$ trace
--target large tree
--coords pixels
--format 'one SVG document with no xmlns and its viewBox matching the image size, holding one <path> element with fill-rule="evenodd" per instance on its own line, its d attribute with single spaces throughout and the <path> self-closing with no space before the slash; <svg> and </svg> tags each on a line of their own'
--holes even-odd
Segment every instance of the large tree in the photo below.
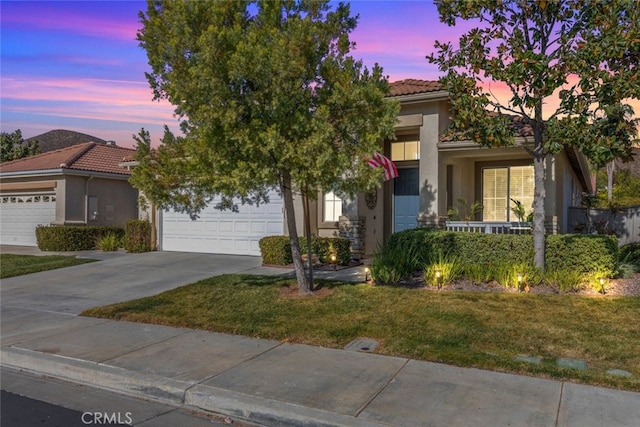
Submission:
<svg viewBox="0 0 640 427">
<path fill-rule="evenodd" d="M 23 139 L 22 134 L 20 129 L 10 133 L 3 131 L 0 135 L 0 161 L 3 162 L 14 160 L 29 156 L 34 155 L 39 153 L 39 146 L 37 141 L 31 141 L 27 144 Z"/>
<path fill-rule="evenodd" d="M 176 108 L 184 136 L 175 136 L 167 131 L 160 147 L 154 150 L 145 131 L 140 134 L 137 157 L 141 165 L 133 171 L 132 182 L 161 207 L 170 207 L 195 215 L 216 195 L 224 196 L 219 208 L 233 208 L 237 202 L 266 203 L 268 190 L 277 189 L 283 197 L 295 268 L 300 293 L 310 292 L 301 258 L 294 209 L 294 192 L 313 198 L 317 191 L 333 189 L 352 194 L 359 189 L 370 189 L 381 181 L 381 171 L 370 168 L 364 160 L 377 150 L 382 139 L 392 137 L 399 105 L 387 99 L 388 83 L 377 65 L 370 71 L 348 54 L 354 46 L 348 35 L 356 26 L 357 18 L 350 16 L 349 6 L 341 3 L 333 10 L 327 2 L 279 0 L 249 1 L 150 1 L 146 13 L 139 13 L 143 27 L 138 33 L 138 40 L 146 51 L 152 71 L 147 77 L 157 99 L 168 99 Z"/>
<path fill-rule="evenodd" d="M 533 128 L 533 146 L 522 146 L 533 158 L 535 177 L 533 211 L 534 263 L 544 269 L 545 231 L 545 163 L 548 156 L 560 152 L 566 144 L 575 145 L 575 139 L 559 137 L 565 131 L 560 118 L 588 115 L 591 107 L 601 102 L 614 104 L 611 99 L 640 98 L 640 81 L 637 69 L 640 40 L 637 2 L 630 0 L 615 0 L 599 2 L 585 0 L 545 1 L 452 0 L 437 2 L 442 22 L 452 26 L 459 20 L 475 20 L 479 25 L 462 36 L 458 44 L 435 42 L 436 52 L 426 57 L 446 74 L 442 79 L 451 94 L 452 112 L 452 130 L 460 132 L 483 146 L 506 146 L 514 144 L 514 130 L 510 125 L 509 115 L 519 116 Z M 501 82 L 511 92 L 507 100 L 499 99 L 487 90 L 491 82 Z M 561 103 L 557 108 L 550 108 L 552 99 L 559 95 Z M 487 115 L 489 108 L 499 114 Z"/>
</svg>

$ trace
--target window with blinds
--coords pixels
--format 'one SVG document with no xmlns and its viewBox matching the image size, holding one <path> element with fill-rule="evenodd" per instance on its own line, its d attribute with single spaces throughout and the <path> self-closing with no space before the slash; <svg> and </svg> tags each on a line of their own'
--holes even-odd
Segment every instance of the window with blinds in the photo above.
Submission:
<svg viewBox="0 0 640 427">
<path fill-rule="evenodd" d="M 515 205 L 510 199 L 519 200 L 525 207 L 527 214 L 530 210 L 533 202 L 534 186 L 534 175 L 533 166 L 511 166 L 513 167 L 489 168 L 482 169 L 482 177 L 483 217 L 483 221 L 516 221 L 517 219 L 511 211 L 511 207 Z"/>
<path fill-rule="evenodd" d="M 417 160 L 420 158 L 420 141 L 407 141 L 403 142 L 391 142 L 391 161 Z"/>
</svg>

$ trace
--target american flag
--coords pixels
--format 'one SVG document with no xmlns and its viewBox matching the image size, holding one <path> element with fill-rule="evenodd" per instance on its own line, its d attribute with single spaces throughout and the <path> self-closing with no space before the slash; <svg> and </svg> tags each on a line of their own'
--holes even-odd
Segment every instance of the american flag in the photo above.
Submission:
<svg viewBox="0 0 640 427">
<path fill-rule="evenodd" d="M 384 181 L 398 177 L 398 171 L 395 165 L 391 160 L 380 153 L 376 152 L 371 159 L 366 160 L 370 166 L 374 168 L 382 167 L 384 170 Z"/>
</svg>

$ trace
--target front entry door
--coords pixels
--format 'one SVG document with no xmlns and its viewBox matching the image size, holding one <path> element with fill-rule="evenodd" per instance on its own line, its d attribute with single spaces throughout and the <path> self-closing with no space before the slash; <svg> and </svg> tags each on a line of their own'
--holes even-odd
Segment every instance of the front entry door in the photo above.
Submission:
<svg viewBox="0 0 640 427">
<path fill-rule="evenodd" d="M 394 199 L 393 203 L 394 211 L 394 222 L 393 233 L 398 232 L 403 230 L 417 228 L 417 217 L 419 210 L 419 168 L 398 169 L 399 176 L 394 179 Z"/>
</svg>

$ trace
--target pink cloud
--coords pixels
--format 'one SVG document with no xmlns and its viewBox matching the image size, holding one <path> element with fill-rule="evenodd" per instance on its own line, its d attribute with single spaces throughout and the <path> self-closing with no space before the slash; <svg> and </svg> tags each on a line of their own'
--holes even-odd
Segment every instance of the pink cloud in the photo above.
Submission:
<svg viewBox="0 0 640 427">
<path fill-rule="evenodd" d="M 73 2 L 69 5 L 72 9 L 62 6 L 56 2 L 40 2 L 32 4 L 30 8 L 25 7 L 18 13 L 5 13 L 2 19 L 3 25 L 12 24 L 18 25 L 24 28 L 31 28 L 39 30 L 53 30 L 73 32 L 80 36 L 90 36 L 127 41 L 135 40 L 137 31 L 141 26 L 136 19 L 124 20 L 117 16 L 101 13 L 99 8 L 91 11 L 91 1 L 84 5 L 80 2 Z M 113 7 L 120 7 L 115 3 Z M 131 15 L 136 16 L 133 10 Z"/>
</svg>

